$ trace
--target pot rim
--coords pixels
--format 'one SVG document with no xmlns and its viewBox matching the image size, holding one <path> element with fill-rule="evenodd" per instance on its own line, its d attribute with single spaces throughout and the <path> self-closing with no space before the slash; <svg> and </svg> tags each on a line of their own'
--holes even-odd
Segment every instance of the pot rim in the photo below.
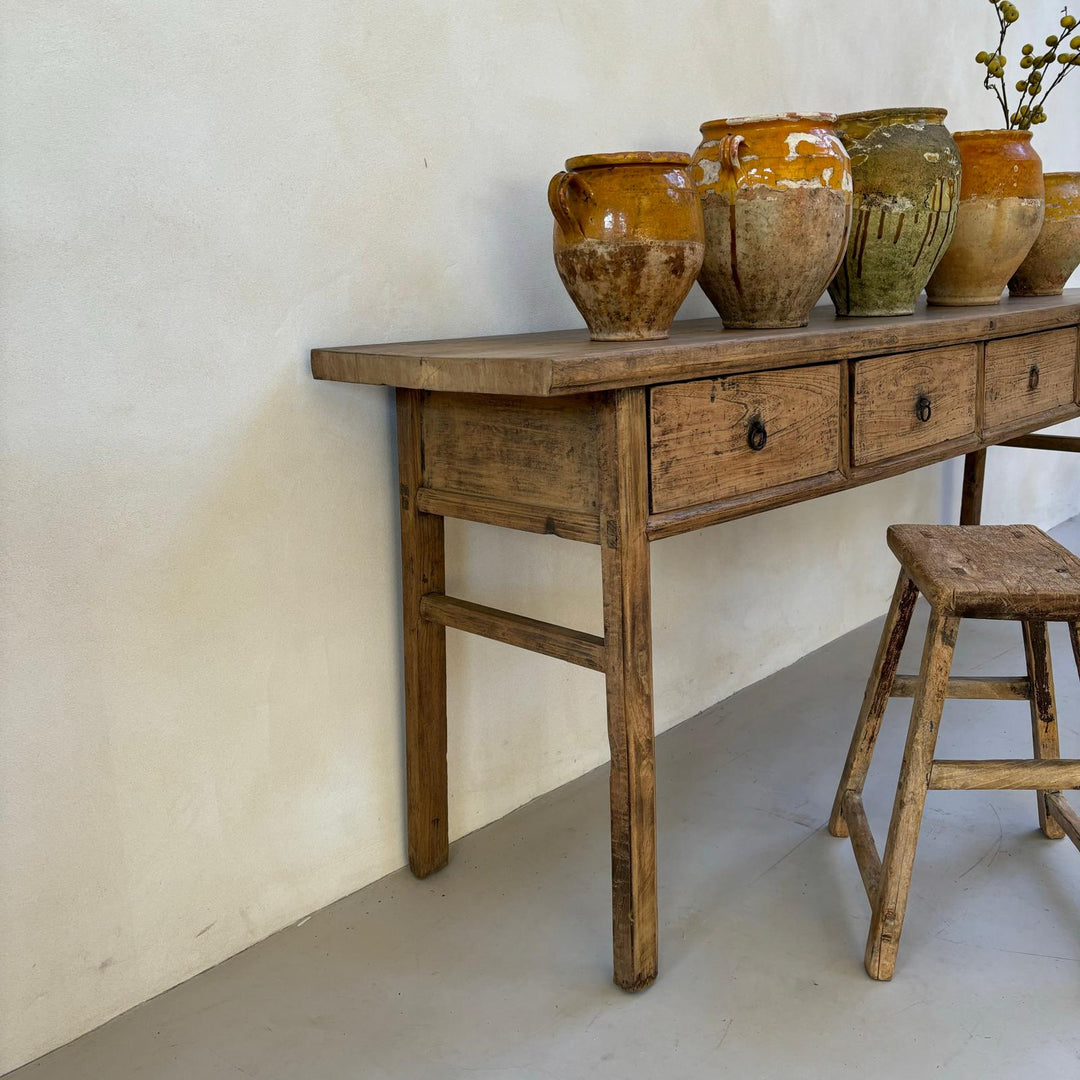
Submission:
<svg viewBox="0 0 1080 1080">
<path fill-rule="evenodd" d="M 1030 141 L 1034 133 L 1029 130 L 1008 129 L 997 128 L 993 129 L 979 129 L 964 131 L 952 131 L 953 139 L 994 136 L 1001 136 L 1020 139 L 1022 141 Z"/>
<path fill-rule="evenodd" d="M 770 114 L 710 120 L 702 124 L 698 130 L 706 135 L 706 128 L 751 126 L 808 121 L 812 123 L 833 126 L 838 120 L 837 114 L 830 112 L 789 112 L 780 114 Z"/>
<path fill-rule="evenodd" d="M 913 106 L 909 107 L 889 107 L 851 112 L 839 114 L 838 119 L 839 123 L 856 120 L 869 121 L 876 119 L 886 119 L 904 116 L 915 116 L 931 118 L 939 122 L 944 120 L 948 113 L 947 108 L 935 106 Z"/>
<path fill-rule="evenodd" d="M 1063 171 L 1045 172 L 1044 179 L 1073 178 L 1080 180 L 1080 170 L 1067 170 Z"/>
<path fill-rule="evenodd" d="M 568 171 L 591 167 L 607 167 L 623 165 L 666 165 L 689 166 L 692 158 L 689 153 L 670 151 L 625 151 L 621 152 L 585 154 L 566 159 L 565 168 Z"/>
</svg>

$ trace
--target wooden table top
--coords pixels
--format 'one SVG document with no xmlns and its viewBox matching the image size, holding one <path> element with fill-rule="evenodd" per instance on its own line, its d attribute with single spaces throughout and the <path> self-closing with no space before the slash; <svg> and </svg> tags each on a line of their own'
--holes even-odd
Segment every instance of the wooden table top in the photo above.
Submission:
<svg viewBox="0 0 1080 1080">
<path fill-rule="evenodd" d="M 668 340 L 639 342 L 592 342 L 585 328 L 526 334 L 312 349 L 311 370 L 317 379 L 453 392 L 538 396 L 572 394 L 759 369 L 787 367 L 833 359 L 915 350 L 961 341 L 1008 336 L 1080 323 L 1080 289 L 1069 289 L 1060 297 L 1003 299 L 998 305 L 978 307 L 927 307 L 923 301 L 914 316 L 882 318 L 839 318 L 824 304 L 814 310 L 808 327 L 776 330 L 724 330 L 718 317 L 675 322 Z"/>
</svg>

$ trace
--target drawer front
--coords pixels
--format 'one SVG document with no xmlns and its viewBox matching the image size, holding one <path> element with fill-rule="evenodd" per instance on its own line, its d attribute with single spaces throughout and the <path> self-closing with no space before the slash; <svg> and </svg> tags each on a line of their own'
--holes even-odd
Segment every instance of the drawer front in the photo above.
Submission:
<svg viewBox="0 0 1080 1080">
<path fill-rule="evenodd" d="M 1002 427 L 1069 405 L 1075 399 L 1078 331 L 1076 327 L 987 342 L 985 350 L 983 427 L 987 430 Z"/>
<path fill-rule="evenodd" d="M 650 445 L 652 509 L 657 512 L 719 501 L 838 470 L 840 459 L 840 366 L 832 365 L 730 376 L 654 387 L 650 393 Z"/>
<path fill-rule="evenodd" d="M 856 466 L 867 465 L 940 443 L 974 434 L 976 425 L 977 345 L 965 345 L 865 359 L 854 363 L 852 415 L 852 463 Z"/>
</svg>

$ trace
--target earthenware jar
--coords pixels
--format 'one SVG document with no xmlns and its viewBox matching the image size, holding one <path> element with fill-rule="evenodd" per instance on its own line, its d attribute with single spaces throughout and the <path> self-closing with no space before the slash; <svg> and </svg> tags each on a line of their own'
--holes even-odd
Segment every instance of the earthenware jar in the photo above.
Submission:
<svg viewBox="0 0 1080 1080">
<path fill-rule="evenodd" d="M 666 338 L 676 313 L 694 283 L 705 251 L 701 205 L 688 171 L 690 155 L 682 153 L 629 152 L 580 156 L 567 160 L 565 170 L 552 178 L 547 195 L 554 217 L 554 257 L 560 277 L 587 324 L 593 340 L 638 340 Z"/>
<path fill-rule="evenodd" d="M 912 314 L 920 294 L 948 246 L 954 230 L 961 166 L 958 148 L 943 123 L 947 110 L 939 108 L 893 108 L 840 116 L 836 128 L 851 159 L 853 190 L 853 218 L 844 261 L 828 289 L 839 316 L 888 316 Z"/>
<path fill-rule="evenodd" d="M 701 125 L 703 140 L 694 155 L 691 174 L 701 193 L 707 248 L 699 282 L 728 328 L 802 326 L 835 273 L 845 249 L 852 205 L 850 159 L 835 131 L 836 115 L 819 113 L 718 120 Z"/>
<path fill-rule="evenodd" d="M 1042 228 L 1031 250 L 1009 282 L 1009 292 L 1016 296 L 1043 296 L 1060 295 L 1066 282 L 1080 263 L 1080 172 L 1056 172 L 1044 174 L 1045 188 L 1045 216 Z"/>
<path fill-rule="evenodd" d="M 953 238 L 926 288 L 930 304 L 954 306 L 997 304 L 1007 283 L 1029 251 L 1041 229 L 1044 210 L 1044 186 L 1041 160 L 1031 145 L 1031 131 L 997 129 L 954 133 L 962 164 L 959 205 Z"/>
</svg>

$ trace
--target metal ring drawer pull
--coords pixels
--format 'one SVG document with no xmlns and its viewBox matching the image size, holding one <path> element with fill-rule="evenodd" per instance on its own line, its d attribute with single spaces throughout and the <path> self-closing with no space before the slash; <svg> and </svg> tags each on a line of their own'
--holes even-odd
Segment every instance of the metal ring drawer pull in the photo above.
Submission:
<svg viewBox="0 0 1080 1080">
<path fill-rule="evenodd" d="M 764 422 L 758 417 L 753 417 L 749 423 L 747 441 L 749 447 L 751 451 L 760 451 L 765 447 L 767 440 L 767 432 Z"/>
<path fill-rule="evenodd" d="M 927 422 L 931 419 L 932 411 L 932 404 L 930 398 L 925 395 L 921 395 L 917 400 L 915 410 L 917 418 L 923 423 Z"/>
<path fill-rule="evenodd" d="M 1029 371 L 1028 386 L 1029 390 L 1033 391 L 1037 389 L 1040 381 L 1040 370 L 1037 364 L 1032 364 Z"/>
</svg>

